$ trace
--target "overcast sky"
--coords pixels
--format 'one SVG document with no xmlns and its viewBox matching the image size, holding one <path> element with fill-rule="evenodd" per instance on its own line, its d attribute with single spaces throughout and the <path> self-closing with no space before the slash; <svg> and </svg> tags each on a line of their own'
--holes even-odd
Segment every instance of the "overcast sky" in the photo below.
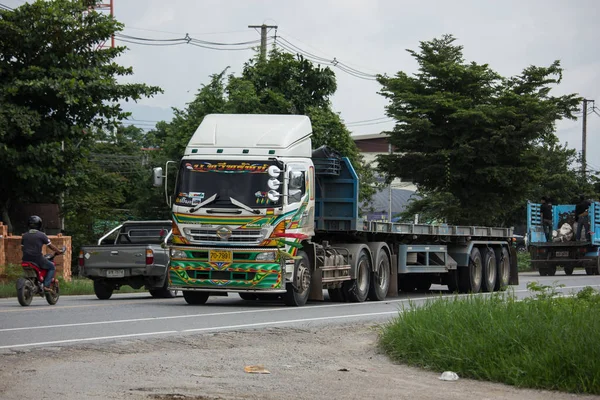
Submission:
<svg viewBox="0 0 600 400">
<path fill-rule="evenodd" d="M 556 59 L 560 59 L 565 70 L 563 82 L 554 93 L 559 94 L 573 92 L 600 102 L 600 53 L 599 2 L 592 0 L 564 1 L 554 0 L 453 0 L 406 1 L 398 0 L 306 0 L 301 1 L 247 0 L 114 0 L 115 17 L 125 24 L 124 34 L 144 38 L 167 39 L 182 37 L 187 33 L 193 38 L 222 43 L 243 42 L 259 39 L 259 32 L 246 27 L 265 23 L 278 26 L 277 34 L 303 50 L 328 60 L 336 59 L 366 74 L 381 73 L 394 74 L 400 70 L 413 74 L 418 66 L 405 50 L 418 48 L 419 42 L 449 33 L 455 35 L 463 46 L 466 60 L 489 64 L 493 69 L 506 76 L 517 74 L 528 65 L 547 66 Z M 219 51 L 185 45 L 156 47 L 120 42 L 131 49 L 119 61 L 134 68 L 133 80 L 160 86 L 166 93 L 127 107 L 136 119 L 149 120 L 170 119 L 172 107 L 182 108 L 192 99 L 201 85 L 207 83 L 210 74 L 217 73 L 229 66 L 231 72 L 238 74 L 244 64 L 253 54 L 253 50 Z M 380 88 L 377 82 L 358 78 L 334 67 L 339 88 L 333 99 L 333 105 L 355 134 L 378 133 L 391 127 L 384 115 L 385 99 L 376 93 Z M 588 118 L 588 159 L 590 168 L 600 170 L 600 116 L 592 113 Z M 558 135 L 560 140 L 581 151 L 581 120 L 558 122 Z M 16 7 L 22 0 L 2 0 L 3 4 Z M 363 120 L 376 120 L 367 123 L 351 124 Z"/>
</svg>

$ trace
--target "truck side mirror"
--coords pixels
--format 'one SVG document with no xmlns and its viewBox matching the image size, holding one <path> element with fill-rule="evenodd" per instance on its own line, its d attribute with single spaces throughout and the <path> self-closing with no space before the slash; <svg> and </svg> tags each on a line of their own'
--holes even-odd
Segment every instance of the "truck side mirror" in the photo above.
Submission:
<svg viewBox="0 0 600 400">
<path fill-rule="evenodd" d="M 164 178 L 163 171 L 162 167 L 157 167 L 153 168 L 153 186 L 158 187 L 159 187 L 163 186 L 163 182 Z"/>
</svg>

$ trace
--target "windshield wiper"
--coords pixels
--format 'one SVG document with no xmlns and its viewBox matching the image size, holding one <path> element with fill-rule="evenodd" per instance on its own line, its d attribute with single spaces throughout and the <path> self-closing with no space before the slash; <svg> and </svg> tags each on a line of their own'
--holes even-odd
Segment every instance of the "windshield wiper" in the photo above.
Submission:
<svg viewBox="0 0 600 400">
<path fill-rule="evenodd" d="M 189 212 L 195 212 L 201 208 L 202 207 L 211 203 L 217 199 L 218 196 L 215 192 L 215 194 L 202 202 L 194 206 L 189 209 Z"/>
<path fill-rule="evenodd" d="M 232 204 L 245 210 L 253 213 L 254 214 L 260 214 L 260 211 L 258 210 L 253 209 L 250 207 L 238 201 L 231 197 L 230 196 L 230 200 Z"/>
</svg>

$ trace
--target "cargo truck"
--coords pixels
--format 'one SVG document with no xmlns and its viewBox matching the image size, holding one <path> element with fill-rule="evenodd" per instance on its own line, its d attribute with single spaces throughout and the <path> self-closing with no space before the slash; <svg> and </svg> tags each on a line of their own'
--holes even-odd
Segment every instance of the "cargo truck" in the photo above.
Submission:
<svg viewBox="0 0 600 400">
<path fill-rule="evenodd" d="M 576 239 L 575 214 L 576 204 L 561 204 L 552 206 L 552 223 L 551 230 L 556 233 L 549 242 L 543 230 L 541 214 L 541 204 L 529 202 L 527 206 L 527 217 L 528 221 L 527 232 L 532 269 L 538 270 L 541 276 L 554 276 L 558 266 L 562 268 L 567 276 L 573 274 L 575 268 L 584 268 L 587 275 L 598 275 L 600 271 L 600 202 L 591 202 L 588 211 L 588 215 L 591 233 L 585 232 L 581 234 L 580 240 Z M 564 236 L 559 236 L 560 230 L 566 224 L 570 226 L 565 230 L 571 234 Z"/>
<path fill-rule="evenodd" d="M 167 201 L 172 208 L 172 243 L 170 247 L 169 289 L 181 291 L 188 304 L 204 304 L 209 297 L 236 292 L 245 300 L 281 298 L 288 306 L 302 306 L 309 300 L 325 300 L 324 290 L 331 301 L 363 302 L 368 299 L 378 301 L 405 291 L 428 290 L 433 283 L 447 285 L 450 290 L 475 293 L 496 291 L 518 282 L 516 254 L 511 244 L 512 228 L 380 222 L 367 221 L 359 218 L 359 178 L 349 159 L 328 148 L 311 149 L 312 126 L 309 117 L 297 115 L 219 115 L 206 115 L 191 138 L 179 163 L 174 192 L 168 191 L 169 164 L 154 169 L 154 186 L 164 186 Z"/>
</svg>

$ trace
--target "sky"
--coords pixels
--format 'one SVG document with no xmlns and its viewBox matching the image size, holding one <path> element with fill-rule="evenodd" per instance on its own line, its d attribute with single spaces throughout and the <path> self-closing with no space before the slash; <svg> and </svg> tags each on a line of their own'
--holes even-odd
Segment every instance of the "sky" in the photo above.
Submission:
<svg viewBox="0 0 600 400">
<path fill-rule="evenodd" d="M 576 93 L 590 100 L 597 100 L 600 108 L 600 10 L 600 4 L 595 0 L 562 1 L 556 0 L 427 0 L 415 1 L 393 0 L 311 0 L 296 1 L 252 0 L 114 0 L 114 16 L 125 25 L 123 35 L 164 40 L 189 36 L 200 40 L 223 43 L 247 42 L 260 39 L 260 33 L 247 25 L 278 25 L 276 35 L 305 52 L 329 61 L 335 59 L 351 67 L 363 76 L 379 73 L 394 74 L 400 70 L 410 74 L 417 72 L 417 64 L 405 49 L 418 49 L 419 43 L 446 34 L 453 34 L 464 48 L 465 60 L 485 63 L 504 76 L 516 75 L 529 65 L 546 66 L 559 59 L 565 71 L 562 83 L 552 92 L 556 94 Z M 171 107 L 182 108 L 193 99 L 199 88 L 209 81 L 209 76 L 230 67 L 228 72 L 239 74 L 245 62 L 255 54 L 253 49 L 217 51 L 185 44 L 176 46 L 145 46 L 116 40 L 118 44 L 128 46 L 129 50 L 118 60 L 121 64 L 134 67 L 134 75 L 126 80 L 160 86 L 164 93 L 137 103 L 125 103 L 124 108 L 133 113 L 132 117 L 149 128 L 156 120 L 171 120 Z M 377 93 L 381 88 L 376 81 L 357 77 L 333 66 L 339 88 L 332 99 L 333 109 L 339 112 L 353 134 L 372 134 L 391 129 L 393 125 L 385 115 L 386 100 Z M 590 169 L 600 170 L 600 109 L 588 116 L 587 154 Z M 582 119 L 557 122 L 557 135 L 562 142 L 580 152 L 582 145 L 582 124 Z M 3 4 L 13 7 L 23 4 L 23 0 L 2 0 Z"/>
</svg>

